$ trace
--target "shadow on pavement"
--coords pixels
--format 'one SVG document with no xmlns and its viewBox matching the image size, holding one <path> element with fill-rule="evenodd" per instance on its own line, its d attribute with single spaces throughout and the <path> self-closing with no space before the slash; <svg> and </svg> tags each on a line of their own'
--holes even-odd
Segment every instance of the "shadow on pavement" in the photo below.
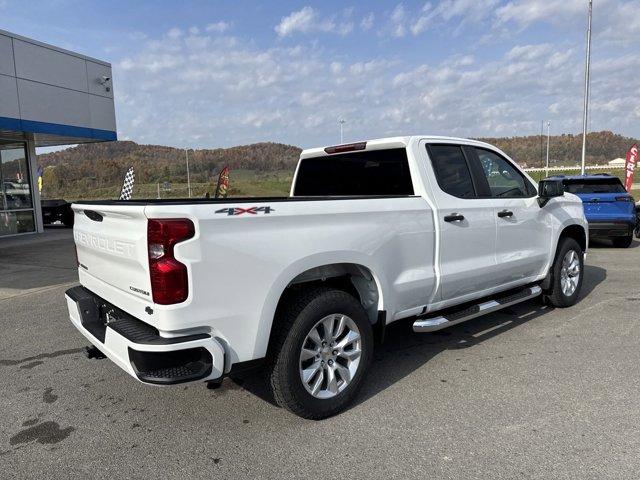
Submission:
<svg viewBox="0 0 640 480">
<path fill-rule="evenodd" d="M 504 310 L 468 321 L 434 333 L 413 333 L 411 319 L 392 323 L 387 329 L 384 343 L 376 347 L 372 364 L 362 390 L 353 406 L 356 406 L 397 383 L 424 365 L 442 351 L 468 348 L 488 340 L 539 317 L 552 314 L 555 308 L 543 306 L 539 298 L 507 308 Z M 269 390 L 265 374 L 234 380 L 238 385 L 264 400 L 276 404 Z M 589 294 L 606 279 L 607 273 L 605 269 L 595 266 L 585 265 L 585 277 L 582 288 L 581 300 Z"/>
<path fill-rule="evenodd" d="M 589 238 L 589 248 L 600 249 L 604 249 L 606 248 L 619 250 L 618 249 L 624 250 L 624 248 L 618 247 L 613 246 L 612 241 L 607 239 L 593 238 Z M 634 238 L 634 239 L 630 246 L 625 248 L 633 249 L 640 247 L 640 241 Z"/>
<path fill-rule="evenodd" d="M 38 289 L 76 281 L 78 277 L 75 256 L 74 244 L 71 237 L 45 241 L 37 237 L 24 237 L 24 241 L 20 243 L 11 243 L 8 247 L 0 243 L 0 291 L 4 289 L 14 292 L 22 290 Z"/>
</svg>

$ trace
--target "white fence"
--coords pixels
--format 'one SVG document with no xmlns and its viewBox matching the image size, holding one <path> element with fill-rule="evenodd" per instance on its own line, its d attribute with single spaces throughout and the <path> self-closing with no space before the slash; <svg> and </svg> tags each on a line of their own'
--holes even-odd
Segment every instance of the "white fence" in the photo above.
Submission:
<svg viewBox="0 0 640 480">
<path fill-rule="evenodd" d="M 555 166 L 547 168 L 543 167 L 527 168 L 523 169 L 528 172 L 535 172 L 558 171 L 574 171 L 579 172 L 582 168 L 579 166 Z M 624 169 L 624 166 L 600 165 L 593 166 L 586 166 L 587 171 L 591 170 L 600 171 L 604 170 L 609 171 Z"/>
</svg>

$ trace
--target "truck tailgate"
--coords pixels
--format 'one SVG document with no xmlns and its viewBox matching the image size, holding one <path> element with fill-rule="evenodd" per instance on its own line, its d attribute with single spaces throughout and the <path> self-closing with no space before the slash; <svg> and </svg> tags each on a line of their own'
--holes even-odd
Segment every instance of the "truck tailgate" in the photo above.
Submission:
<svg viewBox="0 0 640 480">
<path fill-rule="evenodd" d="M 150 281 L 147 248 L 147 219 L 144 213 L 144 205 L 108 205 L 94 204 L 90 205 L 74 204 L 73 209 L 75 213 L 74 238 L 76 244 L 79 266 L 88 274 L 116 288 L 146 300 L 150 299 Z"/>
</svg>

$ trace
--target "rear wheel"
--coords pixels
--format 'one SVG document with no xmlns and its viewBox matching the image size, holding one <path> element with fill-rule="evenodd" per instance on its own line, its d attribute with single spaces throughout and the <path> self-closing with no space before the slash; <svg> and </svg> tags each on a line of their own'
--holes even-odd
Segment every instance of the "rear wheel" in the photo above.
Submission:
<svg viewBox="0 0 640 480">
<path fill-rule="evenodd" d="M 573 305 L 577 302 L 583 281 L 583 250 L 575 239 L 567 237 L 560 239 L 559 244 L 553 264 L 551 268 L 552 278 L 552 283 L 550 291 L 546 297 L 550 304 L 556 307 L 568 307 Z"/>
<path fill-rule="evenodd" d="M 343 291 L 326 288 L 314 288 L 293 298 L 283 310 L 277 321 L 278 328 L 272 350 L 270 380 L 276 402 L 281 406 L 304 418 L 321 419 L 338 413 L 348 406 L 356 396 L 371 361 L 373 346 L 372 328 L 364 309 L 354 297 Z"/>
<path fill-rule="evenodd" d="M 620 237 L 616 237 L 612 238 L 613 244 L 615 247 L 622 248 L 628 248 L 632 243 L 633 239 L 633 235 L 628 235 L 630 236 Z"/>
</svg>

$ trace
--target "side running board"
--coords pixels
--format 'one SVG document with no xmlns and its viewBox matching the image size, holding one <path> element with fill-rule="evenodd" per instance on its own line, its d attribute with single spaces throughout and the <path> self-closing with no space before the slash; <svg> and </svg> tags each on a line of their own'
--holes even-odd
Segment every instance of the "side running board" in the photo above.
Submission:
<svg viewBox="0 0 640 480">
<path fill-rule="evenodd" d="M 510 306 L 530 299 L 540 295 L 542 291 L 538 284 L 515 292 L 476 304 L 456 310 L 447 310 L 449 313 L 418 319 L 413 324 L 413 330 L 416 332 L 431 332 L 439 330 Z"/>
</svg>

